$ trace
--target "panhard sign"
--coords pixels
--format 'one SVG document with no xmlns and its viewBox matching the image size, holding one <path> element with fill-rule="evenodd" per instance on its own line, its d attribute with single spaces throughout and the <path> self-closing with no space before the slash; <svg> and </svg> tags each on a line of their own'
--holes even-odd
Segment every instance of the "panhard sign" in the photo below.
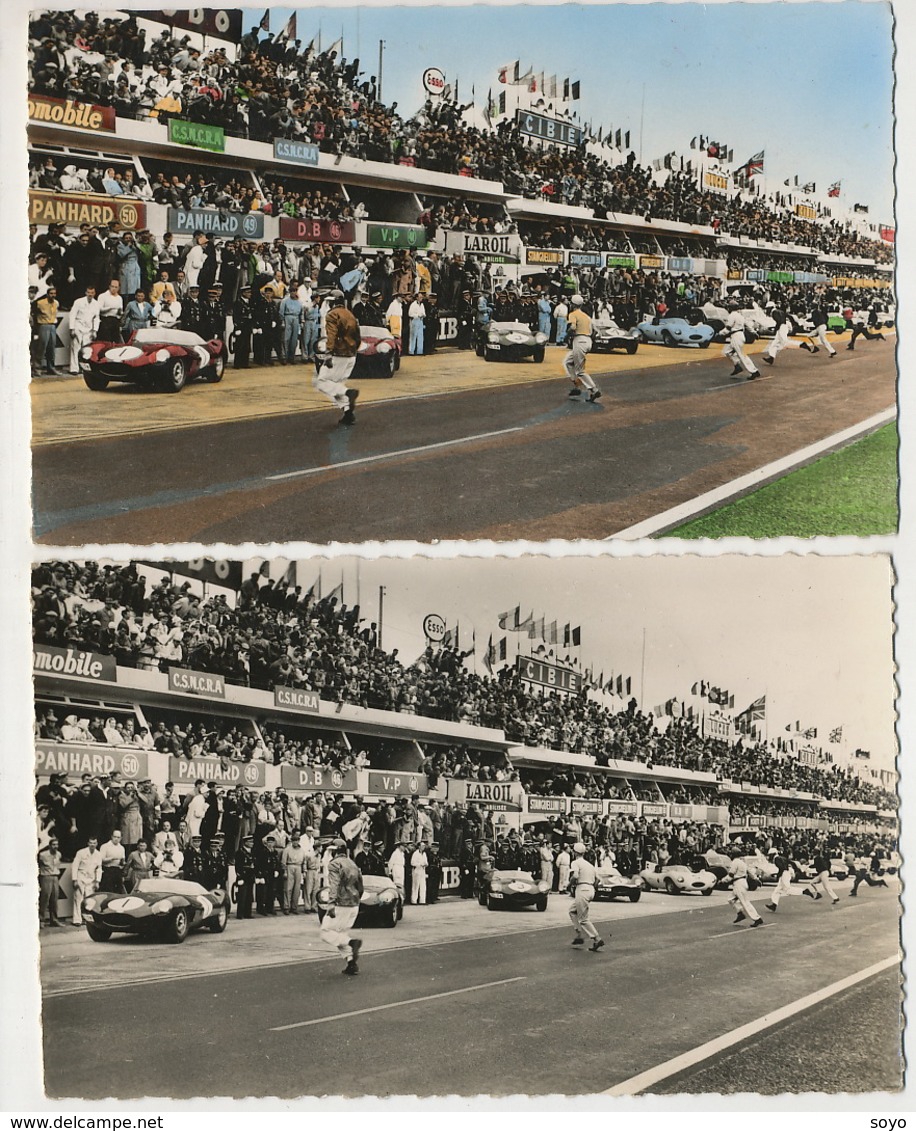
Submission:
<svg viewBox="0 0 916 1131">
<path fill-rule="evenodd" d="M 582 684 L 582 675 L 577 672 L 538 660 L 518 656 L 517 661 L 517 672 L 520 678 L 556 689 L 576 693 L 580 691 Z"/>
<path fill-rule="evenodd" d="M 129 748 L 110 747 L 97 744 L 73 744 L 38 740 L 36 744 L 36 773 L 40 778 L 55 773 L 66 773 L 77 776 L 87 773 L 100 776 L 119 772 L 123 778 L 136 781 L 148 777 L 148 757 L 146 751 Z"/>
<path fill-rule="evenodd" d="M 369 223 L 367 227 L 367 240 L 368 246 L 376 248 L 426 248 L 428 244 L 428 239 L 425 227 L 414 225 L 385 225 Z"/>
<path fill-rule="evenodd" d="M 241 763 L 236 761 L 224 763 L 217 757 L 208 757 L 187 759 L 169 756 L 169 778 L 178 785 L 192 783 L 199 779 L 207 782 L 212 781 L 230 787 L 239 785 L 253 789 L 262 788 L 266 783 L 266 767 L 264 762 Z"/>
<path fill-rule="evenodd" d="M 97 132 L 115 132 L 116 115 L 113 107 L 105 107 L 77 101 L 30 94 L 28 98 L 28 116 L 31 121 L 40 122 L 49 122 Z"/>
<path fill-rule="evenodd" d="M 428 796 L 428 786 L 426 776 L 421 773 L 414 773 L 397 771 L 367 770 L 368 786 L 367 792 L 374 796 L 408 796 L 415 794 L 422 796 Z"/>
<path fill-rule="evenodd" d="M 318 166 L 320 150 L 319 146 L 313 143 L 308 143 L 279 138 L 275 138 L 273 142 L 274 155 L 276 159 L 292 162 L 303 165 Z"/>
<path fill-rule="evenodd" d="M 175 118 L 168 118 L 168 134 L 169 142 L 201 148 L 216 152 L 223 152 L 225 148 L 225 135 L 222 127 L 213 125 L 192 122 Z"/>
<path fill-rule="evenodd" d="M 99 195 L 51 192 L 43 190 L 29 190 L 29 223 L 47 225 L 55 223 L 73 227 L 86 223 L 96 227 L 109 226 L 116 223 L 127 230 L 140 230 L 146 225 L 146 207 L 144 203 L 133 199 L 105 197 Z"/>
<path fill-rule="evenodd" d="M 274 689 L 274 696 L 275 706 L 286 709 L 318 714 L 320 709 L 320 697 L 318 691 L 277 686 Z"/>
<path fill-rule="evenodd" d="M 264 235 L 264 215 L 259 213 L 236 213 L 213 209 L 200 208 L 184 209 L 169 207 L 167 211 L 167 230 L 176 234 L 195 234 L 199 232 L 229 238 L 238 237 L 251 240 L 262 240 Z"/>
<path fill-rule="evenodd" d="M 279 221 L 279 234 L 282 239 L 287 240 L 315 243 L 348 244 L 354 243 L 356 236 L 355 224 L 351 221 L 342 222 L 333 220 L 306 218 L 281 217 Z"/>
<path fill-rule="evenodd" d="M 527 803 L 528 812 L 531 813 L 541 812 L 546 813 L 565 813 L 567 810 L 567 799 L 564 797 L 529 797 Z"/>
<path fill-rule="evenodd" d="M 526 263 L 540 265 L 561 265 L 563 262 L 563 253 L 561 250 L 528 248 L 526 251 Z"/>
<path fill-rule="evenodd" d="M 222 674 L 208 673 L 173 667 L 169 669 L 168 676 L 169 691 L 197 695 L 208 698 L 225 699 L 225 684 Z"/>
<path fill-rule="evenodd" d="M 35 644 L 33 652 L 33 671 L 37 674 L 47 674 L 63 676 L 73 676 L 98 681 L 115 682 L 117 678 L 116 671 L 116 662 L 114 657 L 84 651 L 73 648 L 62 648 L 41 644 Z"/>
<path fill-rule="evenodd" d="M 330 791 L 346 793 L 355 793 L 357 789 L 357 772 L 354 768 L 344 771 L 336 769 L 329 769 L 309 767 L 299 767 L 283 763 L 280 769 L 280 778 L 281 786 L 287 789 L 313 791 Z"/>
<path fill-rule="evenodd" d="M 524 811 L 523 801 L 524 795 L 521 784 L 517 782 L 481 782 L 459 779 L 448 779 L 448 800 L 460 804 L 472 804 L 488 810 L 519 813 Z"/>
<path fill-rule="evenodd" d="M 578 146 L 583 141 L 583 132 L 582 128 L 563 121 L 553 119 L 518 108 L 516 123 L 517 127 L 521 133 L 549 142 L 554 142 L 571 146 Z"/>
</svg>

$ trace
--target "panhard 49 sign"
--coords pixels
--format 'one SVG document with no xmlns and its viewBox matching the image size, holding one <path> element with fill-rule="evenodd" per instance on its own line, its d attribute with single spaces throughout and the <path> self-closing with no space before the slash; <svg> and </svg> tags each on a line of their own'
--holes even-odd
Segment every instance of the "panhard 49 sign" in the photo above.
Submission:
<svg viewBox="0 0 916 1131">
<path fill-rule="evenodd" d="M 30 94 L 28 98 L 28 116 L 31 121 L 52 123 L 90 130 L 94 132 L 115 132 L 116 115 L 113 107 L 105 107 L 77 101 Z"/>
<path fill-rule="evenodd" d="M 33 671 L 37 674 L 45 674 L 80 677 L 96 681 L 116 682 L 116 672 L 116 663 L 114 657 L 83 651 L 73 648 L 62 648 L 41 644 L 36 644 L 33 651 Z"/>
<path fill-rule="evenodd" d="M 59 193 L 42 190 L 29 190 L 29 223 L 47 225 L 55 223 L 73 227 L 86 223 L 96 227 L 108 227 L 115 223 L 128 230 L 141 230 L 146 224 L 146 208 L 144 203 L 133 199 L 107 198 L 89 194 Z"/>
<path fill-rule="evenodd" d="M 266 782 L 266 765 L 262 762 L 252 762 L 248 763 L 232 762 L 224 763 L 218 758 L 208 758 L 186 759 L 169 756 L 169 777 L 176 785 L 192 783 L 198 780 L 211 781 L 230 787 L 239 785 L 255 789 L 262 788 Z"/>
<path fill-rule="evenodd" d="M 310 767 L 301 767 L 285 764 L 280 769 L 281 786 L 288 789 L 314 791 L 329 791 L 345 793 L 355 793 L 357 789 L 357 772 L 354 768 L 344 771 L 333 769 L 322 769 Z"/>
<path fill-rule="evenodd" d="M 409 796 L 416 794 L 423 796 L 428 796 L 428 783 L 425 775 L 421 773 L 413 773 L 398 771 L 368 770 L 367 774 L 368 780 L 368 794 L 375 796 Z"/>
<path fill-rule="evenodd" d="M 538 660 L 518 656 L 517 661 L 517 670 L 520 678 L 560 690 L 578 693 L 582 685 L 582 675 L 577 672 Z"/>
<path fill-rule="evenodd" d="M 481 782 L 458 779 L 449 779 L 448 786 L 448 801 L 459 804 L 472 804 L 485 809 L 504 812 L 524 812 L 522 784 L 515 782 Z"/>
<path fill-rule="evenodd" d="M 314 243 L 353 244 L 356 237 L 355 223 L 351 221 L 341 221 L 311 218 L 281 217 L 279 221 L 279 236 L 285 240 Z"/>
<path fill-rule="evenodd" d="M 53 773 L 67 773 L 75 777 L 88 773 L 96 776 L 109 775 L 117 771 L 123 778 L 136 781 L 148 777 L 148 756 L 145 750 L 112 747 L 96 744 L 74 744 L 43 741 L 36 742 L 36 776 L 46 777 Z"/>
<path fill-rule="evenodd" d="M 169 207 L 167 213 L 167 230 L 176 234 L 193 234 L 198 232 L 223 237 L 238 237 L 251 240 L 262 240 L 264 235 L 264 216 L 259 213 L 236 213 L 213 209 L 196 208 L 184 209 Z"/>
</svg>

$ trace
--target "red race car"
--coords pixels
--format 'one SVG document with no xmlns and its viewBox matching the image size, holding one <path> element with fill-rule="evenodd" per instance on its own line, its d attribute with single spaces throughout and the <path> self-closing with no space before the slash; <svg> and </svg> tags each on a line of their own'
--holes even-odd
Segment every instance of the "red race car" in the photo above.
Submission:
<svg viewBox="0 0 916 1131">
<path fill-rule="evenodd" d="M 176 329 L 150 328 L 135 331 L 126 343 L 97 341 L 83 348 L 81 359 L 85 384 L 93 391 L 103 391 L 111 381 L 141 384 L 166 392 L 177 393 L 192 379 L 200 377 L 209 383 L 217 383 L 222 379 L 226 362 L 226 345 L 219 340 L 204 341 L 197 333 Z"/>
</svg>

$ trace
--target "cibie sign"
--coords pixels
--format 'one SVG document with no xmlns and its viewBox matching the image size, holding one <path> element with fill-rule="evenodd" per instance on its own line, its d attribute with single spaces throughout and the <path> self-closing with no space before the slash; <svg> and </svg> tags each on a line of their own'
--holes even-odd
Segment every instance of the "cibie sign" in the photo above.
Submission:
<svg viewBox="0 0 916 1131">
<path fill-rule="evenodd" d="M 445 75 L 439 68 L 429 67 L 424 72 L 422 78 L 423 87 L 429 94 L 438 95 L 442 95 L 445 87 Z"/>
<path fill-rule="evenodd" d="M 444 620 L 440 615 L 431 613 L 426 616 L 423 621 L 423 630 L 426 637 L 430 642 L 435 643 L 441 642 L 444 638 L 446 630 L 446 625 Z"/>
</svg>

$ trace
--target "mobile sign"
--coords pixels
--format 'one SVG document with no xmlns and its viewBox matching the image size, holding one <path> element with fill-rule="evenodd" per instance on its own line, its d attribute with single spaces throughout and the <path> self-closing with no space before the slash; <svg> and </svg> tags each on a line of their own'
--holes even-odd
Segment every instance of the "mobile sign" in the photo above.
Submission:
<svg viewBox="0 0 916 1131">
<path fill-rule="evenodd" d="M 97 681 L 115 682 L 117 678 L 116 671 L 116 663 L 114 657 L 80 650 L 73 648 L 61 648 L 42 644 L 34 646 L 33 655 L 33 671 L 37 674 L 48 674 L 62 676 L 74 676 Z"/>
<path fill-rule="evenodd" d="M 114 107 L 106 107 L 67 99 L 63 99 L 31 94 L 28 99 L 28 117 L 33 122 L 47 122 L 89 130 L 95 132 L 115 132 L 116 119 Z"/>
</svg>

